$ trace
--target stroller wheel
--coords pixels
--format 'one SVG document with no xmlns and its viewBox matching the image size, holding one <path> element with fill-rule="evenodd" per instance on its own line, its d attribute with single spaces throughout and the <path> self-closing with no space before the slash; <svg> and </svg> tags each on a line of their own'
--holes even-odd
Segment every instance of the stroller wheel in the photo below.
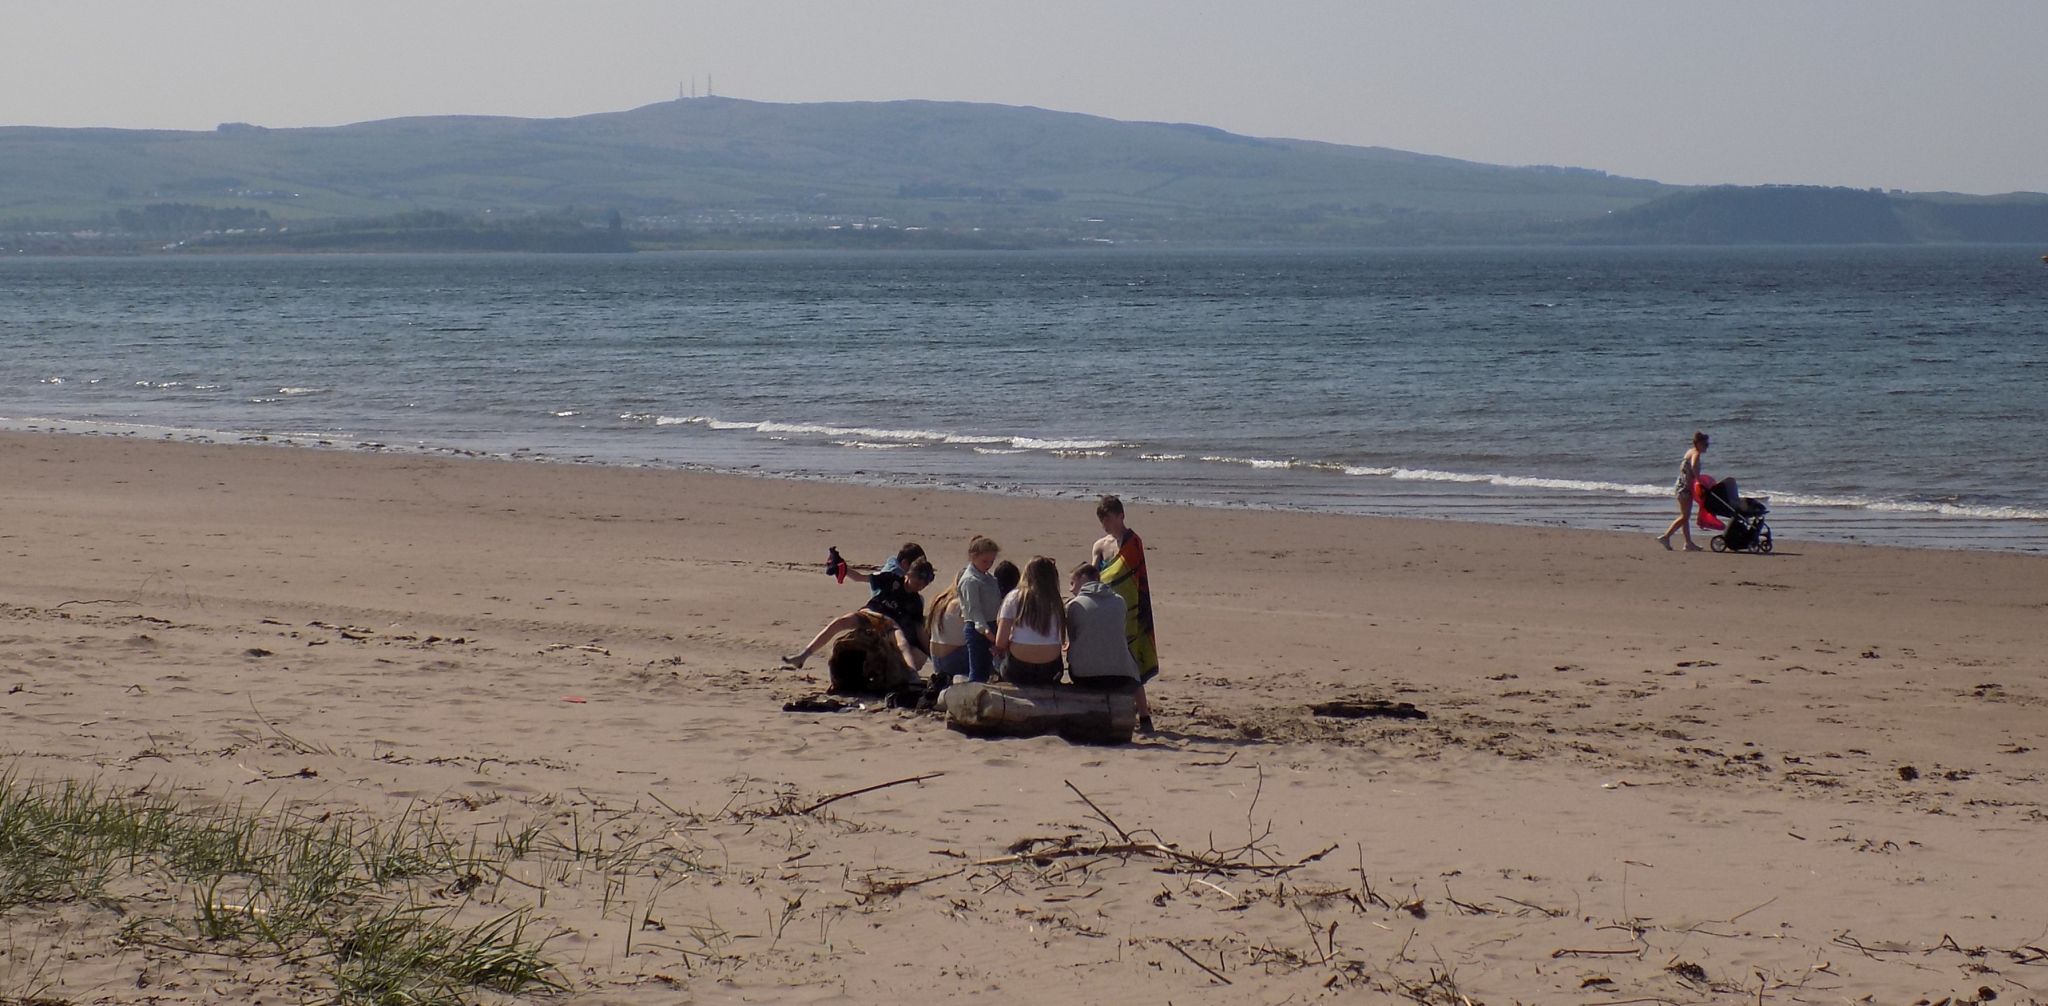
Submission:
<svg viewBox="0 0 2048 1006">
<path fill-rule="evenodd" d="M 1773 546 L 1771 533 L 1767 525 L 1759 529 L 1758 536 L 1753 545 L 1754 550 L 1761 554 L 1768 554 L 1772 552 Z"/>
<path fill-rule="evenodd" d="M 1723 552 L 1727 551 L 1727 544 L 1724 535 L 1716 535 L 1710 541 L 1710 548 L 1715 552 Z"/>
</svg>

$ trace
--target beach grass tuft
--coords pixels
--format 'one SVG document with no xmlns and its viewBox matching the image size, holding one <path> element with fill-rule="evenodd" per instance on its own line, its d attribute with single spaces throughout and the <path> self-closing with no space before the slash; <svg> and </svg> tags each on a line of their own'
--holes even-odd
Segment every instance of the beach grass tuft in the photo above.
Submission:
<svg viewBox="0 0 2048 1006">
<path fill-rule="evenodd" d="M 124 943 L 220 957 L 272 960 L 326 979 L 336 1002 L 427 1005 L 466 1003 L 478 989 L 512 994 L 566 991 L 567 982 L 543 954 L 548 937 L 535 937 L 532 917 L 522 908 L 469 924 L 460 922 L 484 873 L 498 872 L 536 844 L 533 832 L 510 833 L 491 843 L 453 841 L 435 819 L 410 810 L 393 822 L 364 824 L 330 814 L 311 819 L 290 810 L 229 804 L 195 809 L 144 788 L 118 795 L 90 782 L 33 783 L 0 773 L 0 918 L 23 907 L 80 903 L 116 909 L 127 917 L 119 936 Z"/>
</svg>

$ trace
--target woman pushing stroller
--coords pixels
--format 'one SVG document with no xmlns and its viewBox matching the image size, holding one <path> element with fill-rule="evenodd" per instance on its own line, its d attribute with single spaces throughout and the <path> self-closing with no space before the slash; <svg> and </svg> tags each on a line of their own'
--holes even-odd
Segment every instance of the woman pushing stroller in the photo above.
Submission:
<svg viewBox="0 0 2048 1006">
<path fill-rule="evenodd" d="M 1680 514 L 1657 540 L 1668 550 L 1672 548 L 1670 537 L 1683 530 L 1686 551 L 1701 551 L 1693 540 L 1689 521 L 1696 499 L 1699 507 L 1698 521 L 1703 528 L 1722 530 L 1724 520 L 1728 521 L 1725 531 L 1711 540 L 1714 551 L 1753 551 L 1766 554 L 1772 550 L 1771 531 L 1763 519 L 1769 508 L 1763 499 L 1742 496 L 1734 478 L 1715 480 L 1701 470 L 1702 457 L 1709 444 L 1707 433 L 1695 431 L 1691 447 L 1682 458 L 1675 493 Z"/>
<path fill-rule="evenodd" d="M 1679 513 L 1677 517 L 1657 539 L 1668 550 L 1672 549 L 1671 538 L 1673 534 L 1683 532 L 1686 551 L 1702 551 L 1692 538 L 1690 526 L 1696 483 L 1701 477 L 1702 458 L 1710 443 L 1710 437 L 1702 431 L 1695 431 L 1692 437 L 1691 446 L 1682 457 L 1675 487 L 1675 495 Z"/>
</svg>

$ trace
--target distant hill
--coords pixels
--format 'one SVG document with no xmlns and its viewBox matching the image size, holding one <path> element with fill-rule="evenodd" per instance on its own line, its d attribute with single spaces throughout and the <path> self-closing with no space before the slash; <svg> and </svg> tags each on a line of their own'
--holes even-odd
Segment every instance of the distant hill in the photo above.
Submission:
<svg viewBox="0 0 2048 1006">
<path fill-rule="evenodd" d="M 1869 190 L 1804 186 L 1719 186 L 1670 195 L 1561 232 L 1599 243 L 1717 244 L 1897 244 L 1923 242 L 2048 242 L 2048 196 L 2020 194 L 1997 198 L 1891 193 Z"/>
<path fill-rule="evenodd" d="M 925 101 L 784 104 L 705 97 L 560 120 L 459 116 L 383 120 L 338 127 L 281 129 L 230 123 L 210 132 L 0 127 L 0 233 L 13 245 L 74 250 L 82 242 L 141 248 L 222 246 L 307 249 L 417 247 L 446 239 L 454 247 L 657 246 L 784 243 L 981 245 L 1091 242 L 1412 244 L 1570 240 L 1740 240 L 1762 220 L 1776 221 L 1762 240 L 1976 240 L 1975 235 L 2012 232 L 2005 240 L 2033 240 L 2033 223 L 2013 224 L 1997 203 L 1931 203 L 1895 213 L 1887 231 L 1877 209 L 1856 209 L 1866 223 L 1798 222 L 1764 204 L 1737 205 L 1723 196 L 1575 168 L 1496 166 L 1388 149 L 1242 136 L 1203 126 L 1120 121 L 1033 108 Z M 400 236 L 425 213 L 442 239 Z M 605 230 L 604 240 L 571 240 L 564 230 Z"/>
</svg>

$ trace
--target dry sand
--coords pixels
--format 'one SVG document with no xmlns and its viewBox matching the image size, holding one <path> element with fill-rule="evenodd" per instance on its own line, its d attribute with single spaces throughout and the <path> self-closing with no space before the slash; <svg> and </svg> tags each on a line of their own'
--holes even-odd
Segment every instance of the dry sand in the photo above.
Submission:
<svg viewBox="0 0 2048 1006">
<path fill-rule="evenodd" d="M 394 819 L 411 807 L 464 834 L 536 823 L 643 849 L 633 869 L 543 869 L 443 898 L 466 920 L 533 906 L 578 1000 L 624 1003 L 970 1001 L 1284 1002 L 1330 997 L 1456 1003 L 2048 1001 L 2048 782 L 2048 559 L 1798 543 L 1769 556 L 1668 553 L 1641 536 L 1131 504 L 1131 522 L 1149 542 L 1165 673 L 1152 690 L 1161 732 L 1124 748 L 967 739 L 912 711 L 784 714 L 780 703 L 823 688 L 774 661 L 866 593 L 819 574 L 825 545 L 876 561 L 908 537 L 952 567 L 970 533 L 991 533 L 1012 557 L 1080 558 L 1097 533 L 1090 503 L 819 485 L 671 472 L 41 435 L 0 435 L 0 766 L 25 779 L 95 779 L 110 789 Z M 312 986 L 275 962 L 198 957 L 116 942 L 120 919 L 103 906 L 57 905 L 0 916 L 0 1001 L 25 990 L 73 1003 L 300 1002 Z M 1162 872 L 1161 858 L 1104 856 L 982 866 L 1028 837 L 1118 841 L 1117 829 L 1243 864 L 1308 864 L 1284 871 Z M 1309 715 L 1310 703 L 1349 697 L 1412 701 L 1428 720 L 1331 720 Z M 933 771 L 945 775 L 779 815 L 836 793 Z"/>
</svg>

